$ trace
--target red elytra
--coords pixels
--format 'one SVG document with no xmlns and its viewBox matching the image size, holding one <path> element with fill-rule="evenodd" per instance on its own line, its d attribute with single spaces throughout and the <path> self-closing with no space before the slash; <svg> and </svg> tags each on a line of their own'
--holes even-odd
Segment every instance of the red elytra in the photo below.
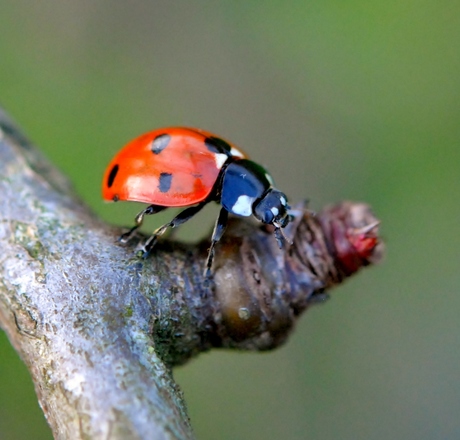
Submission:
<svg viewBox="0 0 460 440">
<path fill-rule="evenodd" d="M 206 199 L 210 194 L 216 182 L 222 167 L 227 159 L 229 154 L 234 157 L 245 158 L 245 154 L 235 146 L 209 132 L 197 129 L 181 127 L 169 127 L 148 132 L 136 138 L 127 144 L 112 160 L 106 169 L 103 181 L 103 199 L 110 201 L 121 200 L 143 202 L 168 207 L 183 207 L 198 203 Z"/>
</svg>

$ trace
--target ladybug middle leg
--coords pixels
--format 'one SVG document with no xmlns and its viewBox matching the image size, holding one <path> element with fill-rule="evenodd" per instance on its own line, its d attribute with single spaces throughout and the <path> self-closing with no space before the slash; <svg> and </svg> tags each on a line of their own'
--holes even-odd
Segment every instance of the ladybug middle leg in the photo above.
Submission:
<svg viewBox="0 0 460 440">
<path fill-rule="evenodd" d="M 174 228 L 188 221 L 205 206 L 209 202 L 205 201 L 195 206 L 192 206 L 182 211 L 175 217 L 171 221 L 167 223 L 155 230 L 153 234 L 148 238 L 144 245 L 144 250 L 143 257 L 146 258 L 149 254 L 152 249 L 155 245 L 159 237 L 165 233 L 168 228 Z"/>
<path fill-rule="evenodd" d="M 138 213 L 135 218 L 135 224 L 128 232 L 121 235 L 119 239 L 120 242 L 125 244 L 131 239 L 138 228 L 142 225 L 143 221 L 145 215 L 152 215 L 162 211 L 167 207 L 155 205 L 151 205 L 146 208 Z"/>
<path fill-rule="evenodd" d="M 228 216 L 228 212 L 225 208 L 221 208 L 219 215 L 216 221 L 211 240 L 211 244 L 209 249 L 204 272 L 203 276 L 208 280 L 211 276 L 212 272 L 211 270 L 214 257 L 214 249 L 216 244 L 221 238 L 227 226 Z"/>
</svg>

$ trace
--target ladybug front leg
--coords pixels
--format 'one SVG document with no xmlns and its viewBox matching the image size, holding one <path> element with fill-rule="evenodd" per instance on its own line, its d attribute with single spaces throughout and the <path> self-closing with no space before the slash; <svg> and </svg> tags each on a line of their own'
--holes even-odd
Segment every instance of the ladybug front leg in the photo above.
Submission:
<svg viewBox="0 0 460 440">
<path fill-rule="evenodd" d="M 203 202 L 195 206 L 190 207 L 182 211 L 175 217 L 169 222 L 158 228 L 154 232 L 144 244 L 144 252 L 143 257 L 146 258 L 149 254 L 152 249 L 155 245 L 159 237 L 165 233 L 168 228 L 174 228 L 184 223 L 189 220 L 205 206 L 209 202 Z"/>
<path fill-rule="evenodd" d="M 143 221 L 145 215 L 152 215 L 157 213 L 167 208 L 163 206 L 151 205 L 139 212 L 135 218 L 135 225 L 128 232 L 121 235 L 119 239 L 120 243 L 127 243 L 131 239 L 138 228 L 142 225 Z"/>
<path fill-rule="evenodd" d="M 228 217 L 228 211 L 224 208 L 222 208 L 217 219 L 213 232 L 211 240 L 211 244 L 208 251 L 208 255 L 204 272 L 203 276 L 208 279 L 210 278 L 212 273 L 211 270 L 214 257 L 214 249 L 216 244 L 221 238 L 226 229 Z"/>
</svg>

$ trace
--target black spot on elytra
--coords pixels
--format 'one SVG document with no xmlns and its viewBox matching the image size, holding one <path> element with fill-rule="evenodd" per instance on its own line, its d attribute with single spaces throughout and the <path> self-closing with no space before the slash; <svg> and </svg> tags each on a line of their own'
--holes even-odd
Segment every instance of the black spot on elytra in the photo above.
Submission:
<svg viewBox="0 0 460 440">
<path fill-rule="evenodd" d="M 165 133 L 165 134 L 158 135 L 152 142 L 151 145 L 151 151 L 156 155 L 161 153 L 168 145 L 171 139 L 170 135 Z"/>
<path fill-rule="evenodd" d="M 119 169 L 119 165 L 117 164 L 113 166 L 110 172 L 108 177 L 107 184 L 108 188 L 109 188 L 113 185 L 114 181 Z"/>
<path fill-rule="evenodd" d="M 206 148 L 207 146 L 208 150 L 214 153 L 219 154 L 225 154 L 228 156 L 230 155 L 231 147 L 227 142 L 222 139 L 215 137 L 207 137 L 205 140 Z"/>
<path fill-rule="evenodd" d="M 168 192 L 171 186 L 172 178 L 172 174 L 170 173 L 161 173 L 160 176 L 158 189 L 159 187 L 160 192 L 164 193 Z"/>
</svg>

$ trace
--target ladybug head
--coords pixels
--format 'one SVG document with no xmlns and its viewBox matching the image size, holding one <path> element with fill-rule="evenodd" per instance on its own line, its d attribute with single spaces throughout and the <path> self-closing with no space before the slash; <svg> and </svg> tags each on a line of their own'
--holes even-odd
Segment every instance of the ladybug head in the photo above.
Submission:
<svg viewBox="0 0 460 440">
<path fill-rule="evenodd" d="M 253 209 L 254 216 L 263 223 L 268 224 L 272 224 L 276 229 L 284 228 L 289 223 L 290 219 L 288 212 L 289 208 L 286 196 L 277 189 L 270 188 L 259 201 L 254 204 Z"/>
</svg>

